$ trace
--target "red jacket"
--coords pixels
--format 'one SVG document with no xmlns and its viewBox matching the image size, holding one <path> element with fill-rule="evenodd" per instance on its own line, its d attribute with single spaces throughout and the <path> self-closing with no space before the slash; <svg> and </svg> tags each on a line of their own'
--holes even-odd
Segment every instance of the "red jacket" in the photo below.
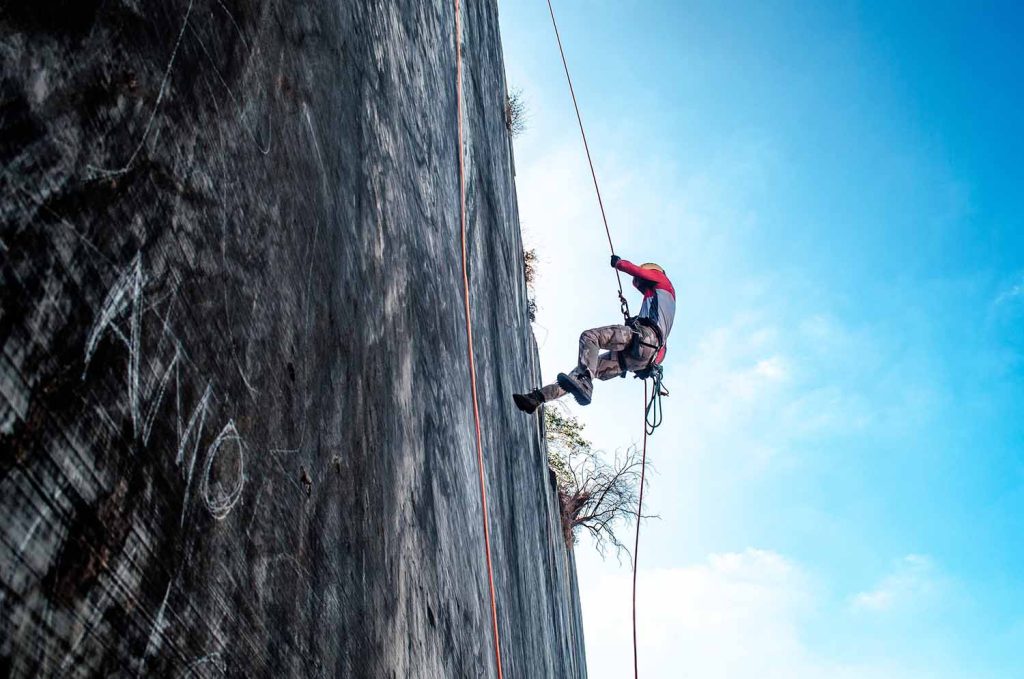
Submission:
<svg viewBox="0 0 1024 679">
<path fill-rule="evenodd" d="M 676 295 L 674 288 L 668 277 L 663 273 L 654 269 L 644 269 L 624 259 L 620 259 L 615 266 L 618 270 L 632 276 L 634 286 L 643 293 L 644 301 L 638 317 L 645 318 L 657 325 L 661 333 L 662 341 L 666 343 L 674 321 Z M 656 363 L 662 363 L 666 349 L 664 344 L 656 359 Z"/>
</svg>

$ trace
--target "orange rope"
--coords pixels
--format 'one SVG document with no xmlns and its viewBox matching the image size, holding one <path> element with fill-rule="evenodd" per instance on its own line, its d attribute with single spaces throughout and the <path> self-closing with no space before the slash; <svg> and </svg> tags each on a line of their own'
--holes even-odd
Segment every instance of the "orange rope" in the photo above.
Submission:
<svg viewBox="0 0 1024 679">
<path fill-rule="evenodd" d="M 489 583 L 495 657 L 498 679 L 503 679 L 497 615 L 496 595 L 491 555 L 490 533 L 488 517 L 482 438 L 472 329 L 468 267 L 466 201 L 464 154 L 462 65 L 461 34 L 462 36 L 460 5 L 459 0 L 454 0 L 455 10 L 455 29 L 457 74 L 457 96 L 461 235 L 462 256 L 467 345 L 476 440 L 487 574 Z"/>
<path fill-rule="evenodd" d="M 634 666 L 634 678 L 638 679 L 638 661 L 636 615 L 636 594 L 638 550 L 645 478 L 646 456 L 648 429 L 646 425 L 646 407 L 648 392 L 647 381 L 644 380 L 645 421 L 642 454 L 640 488 L 638 502 L 636 532 L 633 557 L 632 622 Z"/>
</svg>

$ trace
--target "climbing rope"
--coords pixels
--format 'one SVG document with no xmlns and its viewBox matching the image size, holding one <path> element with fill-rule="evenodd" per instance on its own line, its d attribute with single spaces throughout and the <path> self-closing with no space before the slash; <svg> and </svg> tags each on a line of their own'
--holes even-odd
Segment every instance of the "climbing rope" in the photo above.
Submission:
<svg viewBox="0 0 1024 679">
<path fill-rule="evenodd" d="M 659 365 L 653 365 L 650 370 L 650 376 L 653 381 L 653 390 L 648 401 L 646 390 L 647 385 L 645 378 L 645 435 L 651 435 L 663 423 L 663 410 L 661 397 L 670 395 L 668 391 L 663 385 L 663 368 Z"/>
<path fill-rule="evenodd" d="M 647 439 L 662 422 L 663 416 L 661 398 L 668 395 L 668 390 L 662 386 L 663 371 L 660 365 L 654 365 L 642 376 L 644 383 L 644 431 L 641 466 L 640 490 L 638 500 L 636 532 L 633 555 L 633 571 L 632 612 L 634 668 L 634 678 L 638 679 L 638 660 L 636 618 L 636 599 L 637 561 L 646 466 Z M 550 15 L 570 93 L 573 103 L 591 174 L 609 246 L 613 256 L 615 251 L 605 210 L 580 111 L 574 89 L 551 0 L 547 0 Z M 624 297 L 620 272 L 616 269 L 620 309 L 627 322 L 630 316 L 627 299 Z M 648 399 L 647 377 L 653 378 L 653 391 Z"/>
<path fill-rule="evenodd" d="M 487 575 L 489 585 L 495 659 L 498 679 L 503 679 L 495 588 L 491 552 L 481 427 L 471 317 L 470 292 L 468 273 L 467 222 L 465 178 L 463 115 L 462 60 L 461 38 L 462 34 L 460 0 L 454 0 L 455 20 L 458 138 L 458 157 L 460 200 L 460 214 L 463 282 L 467 345 L 477 453 Z"/>
<path fill-rule="evenodd" d="M 638 679 L 638 654 L 636 612 L 637 608 L 636 604 L 637 600 L 636 596 L 638 551 L 645 479 L 647 443 L 648 435 L 653 432 L 647 427 L 649 406 L 645 410 L 645 423 L 642 450 L 640 487 L 638 501 L 635 539 L 632 560 L 633 571 L 632 578 L 632 623 L 634 666 L 634 678 Z M 648 383 L 644 379 L 644 403 L 648 403 Z M 655 380 L 655 392 L 659 389 L 660 378 Z"/>
<path fill-rule="evenodd" d="M 576 98 L 565 54 L 560 37 L 551 0 L 547 0 L 550 15 L 574 107 L 590 170 L 611 254 L 615 255 L 615 249 L 613 244 L 596 173 L 591 156 L 578 104 Z M 615 271 L 618 285 L 619 306 L 625 320 L 630 317 L 628 302 L 624 296 L 620 272 L 617 268 Z"/>
<path fill-rule="evenodd" d="M 644 379 L 644 432 L 642 450 L 640 487 L 638 501 L 635 538 L 632 562 L 633 570 L 632 597 L 632 621 L 634 664 L 634 679 L 638 679 L 638 653 L 636 619 L 636 609 L 637 599 L 636 595 L 638 551 L 645 480 L 647 444 L 648 438 L 663 421 L 663 414 L 661 398 L 670 394 L 663 386 L 663 368 L 659 365 L 654 365 L 650 371 L 653 389 L 649 396 L 647 378 Z"/>
</svg>

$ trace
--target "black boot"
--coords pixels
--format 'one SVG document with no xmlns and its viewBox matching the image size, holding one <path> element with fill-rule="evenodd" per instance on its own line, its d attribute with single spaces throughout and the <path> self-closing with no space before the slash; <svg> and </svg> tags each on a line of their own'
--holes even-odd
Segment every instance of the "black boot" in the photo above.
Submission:
<svg viewBox="0 0 1024 679">
<path fill-rule="evenodd" d="M 513 399 L 517 407 L 522 411 L 531 415 L 545 400 L 542 391 L 534 390 L 526 394 L 513 394 Z"/>
<path fill-rule="evenodd" d="M 576 368 L 567 375 L 563 373 L 558 374 L 557 379 L 558 384 L 566 391 L 572 394 L 579 404 L 585 406 L 591 404 L 593 386 L 591 377 L 589 371 L 584 368 Z"/>
</svg>

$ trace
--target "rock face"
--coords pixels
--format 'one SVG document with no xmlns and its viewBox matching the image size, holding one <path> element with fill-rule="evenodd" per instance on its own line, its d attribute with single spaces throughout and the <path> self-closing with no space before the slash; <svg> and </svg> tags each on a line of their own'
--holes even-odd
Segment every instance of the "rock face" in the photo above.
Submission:
<svg viewBox="0 0 1024 679">
<path fill-rule="evenodd" d="M 0 14 L 0 285 L 0 676 L 481 677 L 495 676 L 464 323 L 457 167 L 454 18 L 451 2 L 176 0 L 172 2 L 38 0 L 6 4 Z M 574 562 L 562 539 L 538 421 L 514 410 L 507 394 L 538 382 L 528 321 L 511 157 L 503 110 L 505 88 L 495 2 L 473 1 L 463 8 L 470 275 L 502 653 L 506 677 L 585 677 Z"/>
</svg>

